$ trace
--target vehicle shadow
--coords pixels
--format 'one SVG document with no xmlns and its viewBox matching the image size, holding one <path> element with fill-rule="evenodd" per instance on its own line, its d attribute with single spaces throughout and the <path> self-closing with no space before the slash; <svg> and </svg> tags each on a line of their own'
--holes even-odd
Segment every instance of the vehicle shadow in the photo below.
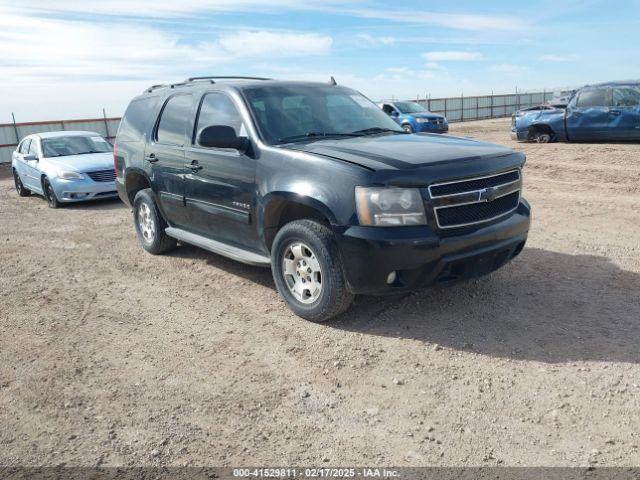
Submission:
<svg viewBox="0 0 640 480">
<path fill-rule="evenodd" d="M 439 347 L 497 357 L 553 363 L 576 361 L 612 361 L 640 363 L 640 349 L 637 342 L 640 337 L 640 274 L 621 269 L 605 257 L 594 255 L 573 255 L 526 247 L 520 256 L 502 269 L 486 277 L 448 287 L 435 287 L 398 295 L 376 296 L 358 296 L 350 309 L 337 318 L 326 323 L 323 327 L 377 336 L 421 341 L 428 347 Z M 248 266 L 189 245 L 181 244 L 179 248 L 167 254 L 178 258 L 203 259 L 210 265 L 264 287 L 276 289 L 269 269 Z M 283 311 L 288 307 L 282 302 Z"/>
<path fill-rule="evenodd" d="M 110 210 L 130 208 L 122 202 L 119 198 L 109 198 L 107 199 L 93 200 L 84 202 L 70 203 L 64 205 L 64 209 L 77 210 Z"/>
<path fill-rule="evenodd" d="M 346 313 L 328 324 L 333 328 L 372 335 L 410 339 L 441 347 L 499 357 L 532 360 L 549 363 L 576 361 L 612 361 L 640 363 L 640 311 L 640 274 L 621 269 L 605 257 L 592 255 L 570 255 L 529 247 L 511 264 L 487 277 L 446 288 L 437 287 L 395 297 L 360 297 Z"/>
</svg>

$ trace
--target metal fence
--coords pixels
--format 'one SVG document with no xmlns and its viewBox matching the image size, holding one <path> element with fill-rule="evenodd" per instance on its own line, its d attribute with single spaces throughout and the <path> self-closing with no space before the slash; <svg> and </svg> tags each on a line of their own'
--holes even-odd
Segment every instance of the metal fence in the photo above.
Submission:
<svg viewBox="0 0 640 480">
<path fill-rule="evenodd" d="M 544 91 L 531 93 L 518 93 L 502 95 L 472 96 L 466 96 L 432 99 L 415 100 L 431 112 L 443 114 L 451 122 L 455 122 L 507 117 L 517 110 L 545 103 L 555 97 L 553 92 Z"/>
<path fill-rule="evenodd" d="M 0 124 L 0 163 L 11 162 L 12 153 L 19 142 L 22 138 L 30 134 L 53 131 L 68 130 L 79 130 L 96 132 L 110 140 L 114 138 L 120 121 L 120 117 L 115 117 L 107 118 L 106 116 L 102 118 L 88 119 L 35 122 Z"/>
</svg>

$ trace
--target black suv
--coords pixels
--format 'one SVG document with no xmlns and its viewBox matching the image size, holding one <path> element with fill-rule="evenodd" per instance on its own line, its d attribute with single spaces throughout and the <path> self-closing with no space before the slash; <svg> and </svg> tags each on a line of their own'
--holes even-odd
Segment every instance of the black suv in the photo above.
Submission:
<svg viewBox="0 0 640 480">
<path fill-rule="evenodd" d="M 315 321 L 324 321 L 346 310 L 355 294 L 395 292 L 472 278 L 494 271 L 519 254 L 525 245 L 530 221 L 530 205 L 521 197 L 523 154 L 502 147 L 464 138 L 427 134 L 408 134 L 372 102 L 357 91 L 334 84 L 277 81 L 243 77 L 197 77 L 178 84 L 152 86 L 129 104 L 118 131 L 114 156 L 119 196 L 133 208 L 134 225 L 143 249 L 155 255 L 169 250 L 180 240 L 248 264 L 271 267 L 278 292 L 298 316 Z"/>
</svg>

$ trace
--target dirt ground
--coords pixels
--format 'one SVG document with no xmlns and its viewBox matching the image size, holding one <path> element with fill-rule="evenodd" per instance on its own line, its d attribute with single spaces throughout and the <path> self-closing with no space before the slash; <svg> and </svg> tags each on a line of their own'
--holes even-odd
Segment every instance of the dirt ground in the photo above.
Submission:
<svg viewBox="0 0 640 480">
<path fill-rule="evenodd" d="M 18 198 L 6 165 L 0 171 L 0 465 L 215 465 L 219 466 L 468 465 L 640 465 L 640 145 L 564 144 L 519 144 L 510 140 L 508 119 L 451 125 L 452 133 L 473 136 L 526 151 L 525 194 L 534 209 L 529 244 L 519 258 L 491 276 L 469 283 L 393 297 L 360 297 L 340 321 L 316 325 L 295 317 L 277 296 L 269 270 L 249 267 L 186 245 L 162 257 L 144 253 L 136 239 L 129 210 L 117 201 L 80 205 L 52 211 L 40 197 Z"/>
</svg>

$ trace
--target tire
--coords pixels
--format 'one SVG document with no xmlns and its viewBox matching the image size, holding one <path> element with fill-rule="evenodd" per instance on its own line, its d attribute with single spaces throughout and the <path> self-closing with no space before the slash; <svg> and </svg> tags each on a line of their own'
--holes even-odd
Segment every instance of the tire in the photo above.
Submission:
<svg viewBox="0 0 640 480">
<path fill-rule="evenodd" d="M 148 188 L 140 191 L 136 194 L 133 204 L 133 218 L 137 236 L 143 248 L 148 252 L 155 255 L 164 253 L 175 248 L 177 244 L 177 240 L 167 235 L 164 230 L 169 226 L 159 212 L 152 194 L 152 190 Z"/>
<path fill-rule="evenodd" d="M 543 130 L 533 130 L 529 135 L 529 141 L 537 143 L 548 143 L 553 142 L 554 138 L 553 134 L 549 131 Z"/>
<path fill-rule="evenodd" d="M 47 202 L 49 208 L 57 209 L 63 206 L 59 201 L 48 178 L 44 177 L 42 181 L 43 190 L 44 196 Z"/>
<path fill-rule="evenodd" d="M 19 176 L 19 175 L 15 169 L 13 169 L 14 182 L 15 184 L 16 191 L 20 197 L 25 197 L 29 196 L 31 192 L 26 188 L 24 186 Z"/>
<path fill-rule="evenodd" d="M 408 133 L 414 133 L 414 131 L 413 127 L 409 124 L 403 124 L 402 127 L 403 130 Z"/>
<path fill-rule="evenodd" d="M 318 322 L 326 321 L 345 311 L 353 301 L 353 295 L 347 288 L 336 242 L 332 231 L 326 226 L 314 220 L 297 220 L 287 224 L 279 230 L 274 240 L 271 258 L 273 278 L 278 292 L 295 314 L 307 320 Z"/>
</svg>

